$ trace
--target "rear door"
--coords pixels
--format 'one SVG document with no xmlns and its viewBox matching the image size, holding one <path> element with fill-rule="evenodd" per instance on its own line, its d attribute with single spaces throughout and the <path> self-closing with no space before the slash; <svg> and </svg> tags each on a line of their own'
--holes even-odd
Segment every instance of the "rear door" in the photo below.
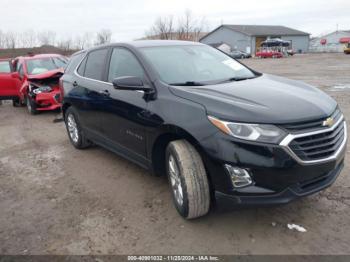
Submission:
<svg viewBox="0 0 350 262">
<path fill-rule="evenodd" d="M 101 136 L 100 129 L 100 123 L 101 113 L 104 109 L 105 105 L 106 95 L 101 91 L 106 89 L 109 85 L 108 83 L 102 81 L 103 76 L 105 71 L 107 55 L 109 51 L 109 48 L 100 48 L 89 52 L 80 65 L 77 71 L 78 75 L 76 75 L 72 84 L 74 88 L 71 92 L 70 98 L 73 100 L 73 104 L 78 111 L 81 123 L 90 135 L 97 139 Z"/>
<path fill-rule="evenodd" d="M 0 98 L 10 98 L 18 96 L 17 86 L 16 84 L 16 80 L 13 76 L 13 71 L 12 66 L 10 61 L 3 60 L 5 61 L 0 61 Z"/>
</svg>

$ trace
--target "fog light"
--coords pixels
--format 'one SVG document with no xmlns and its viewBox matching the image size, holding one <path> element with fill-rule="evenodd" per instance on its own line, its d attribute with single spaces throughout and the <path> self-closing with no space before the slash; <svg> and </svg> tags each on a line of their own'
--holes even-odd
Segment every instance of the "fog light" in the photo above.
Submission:
<svg viewBox="0 0 350 262">
<path fill-rule="evenodd" d="M 247 186 L 252 184 L 253 182 L 253 181 L 248 171 L 245 169 L 240 168 L 231 166 L 232 165 L 225 164 L 225 167 L 231 177 L 232 183 L 235 188 L 239 188 Z"/>
</svg>

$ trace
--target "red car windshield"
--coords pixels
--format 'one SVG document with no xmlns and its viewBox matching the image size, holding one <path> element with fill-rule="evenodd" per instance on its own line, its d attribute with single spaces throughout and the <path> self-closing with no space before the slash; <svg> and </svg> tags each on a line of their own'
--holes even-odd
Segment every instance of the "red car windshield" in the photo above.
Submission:
<svg viewBox="0 0 350 262">
<path fill-rule="evenodd" d="M 29 75 L 35 75 L 47 72 L 48 71 L 55 70 L 60 68 L 64 68 L 66 64 L 66 60 L 57 57 L 54 58 L 44 58 L 27 60 L 26 63 L 27 67 L 27 71 Z"/>
</svg>

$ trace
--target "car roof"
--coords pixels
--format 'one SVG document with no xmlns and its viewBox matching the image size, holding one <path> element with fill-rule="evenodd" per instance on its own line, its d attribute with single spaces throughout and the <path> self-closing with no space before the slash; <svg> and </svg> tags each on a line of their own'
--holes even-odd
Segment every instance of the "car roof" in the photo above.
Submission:
<svg viewBox="0 0 350 262">
<path fill-rule="evenodd" d="M 170 46 L 188 46 L 190 45 L 195 46 L 199 46 L 204 45 L 204 44 L 197 42 L 188 41 L 170 40 L 135 40 L 137 41 L 123 42 L 113 43 L 95 47 L 88 50 L 88 51 L 101 48 L 102 47 L 124 46 L 127 46 L 137 48 L 149 47 Z"/>
<path fill-rule="evenodd" d="M 196 42 L 189 41 L 171 40 L 137 40 L 139 41 L 134 41 L 126 43 L 127 44 L 131 45 L 138 48 L 143 47 L 148 47 L 165 46 L 169 46 L 188 45 L 203 45 L 203 44 Z"/>
<path fill-rule="evenodd" d="M 56 54 L 35 54 L 37 55 L 32 55 L 24 56 L 16 57 L 19 58 L 26 60 L 38 59 L 43 58 L 59 57 L 61 57 L 64 55 Z"/>
</svg>

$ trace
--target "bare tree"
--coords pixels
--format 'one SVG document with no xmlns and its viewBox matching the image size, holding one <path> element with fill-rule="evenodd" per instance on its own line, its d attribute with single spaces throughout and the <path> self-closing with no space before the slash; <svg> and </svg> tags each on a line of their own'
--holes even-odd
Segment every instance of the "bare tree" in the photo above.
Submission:
<svg viewBox="0 0 350 262">
<path fill-rule="evenodd" d="M 17 34 L 14 32 L 13 32 L 10 31 L 5 34 L 4 43 L 4 45 L 5 47 L 10 49 L 14 49 L 16 48 L 17 40 Z"/>
<path fill-rule="evenodd" d="M 170 17 L 158 17 L 154 23 L 152 27 L 146 34 L 147 34 L 147 38 L 152 39 L 173 39 L 174 34 L 173 33 L 174 29 L 173 16 L 168 16 Z"/>
<path fill-rule="evenodd" d="M 184 15 L 185 16 L 179 19 L 177 31 L 179 41 L 180 40 L 190 40 L 192 31 L 193 33 L 194 27 L 194 21 L 192 16 L 192 12 L 190 10 L 186 10 Z"/>
<path fill-rule="evenodd" d="M 20 46 L 29 48 L 33 47 L 37 45 L 37 41 L 36 32 L 35 34 L 34 30 L 27 30 L 19 35 L 19 39 L 18 41 L 20 42 Z"/>
<path fill-rule="evenodd" d="M 194 18 L 190 10 L 186 10 L 184 16 L 178 19 L 176 25 L 174 25 L 174 20 L 173 16 L 165 17 L 158 17 L 150 29 L 145 33 L 147 39 L 173 39 L 193 41 L 198 41 L 202 34 L 204 29 L 207 29 L 205 18 L 199 20 Z"/>
<path fill-rule="evenodd" d="M 190 40 L 198 42 L 203 35 L 204 33 L 209 31 L 209 27 L 207 21 L 205 17 L 202 17 L 200 20 L 196 21 L 195 26 L 193 28 L 193 32 L 192 39 Z"/>
<path fill-rule="evenodd" d="M 38 34 L 38 40 L 41 46 L 42 45 L 55 45 L 56 35 L 56 33 L 52 31 L 43 31 L 39 33 Z"/>
<path fill-rule="evenodd" d="M 5 36 L 5 35 L 0 29 L 0 48 L 4 48 L 5 44 L 4 42 Z"/>
<path fill-rule="evenodd" d="M 68 51 L 72 49 L 73 47 L 73 42 L 71 38 L 67 38 L 67 39 L 62 40 L 58 43 L 58 47 L 65 51 Z"/>
<path fill-rule="evenodd" d="M 102 29 L 101 31 L 97 33 L 96 38 L 95 45 L 97 45 L 106 44 L 111 42 L 112 32 L 108 29 Z"/>
<path fill-rule="evenodd" d="M 81 50 L 91 47 L 93 44 L 92 45 L 93 34 L 89 32 L 88 32 L 83 33 L 85 34 L 79 35 L 74 39 L 74 45 L 73 43 L 74 48 Z"/>
</svg>

